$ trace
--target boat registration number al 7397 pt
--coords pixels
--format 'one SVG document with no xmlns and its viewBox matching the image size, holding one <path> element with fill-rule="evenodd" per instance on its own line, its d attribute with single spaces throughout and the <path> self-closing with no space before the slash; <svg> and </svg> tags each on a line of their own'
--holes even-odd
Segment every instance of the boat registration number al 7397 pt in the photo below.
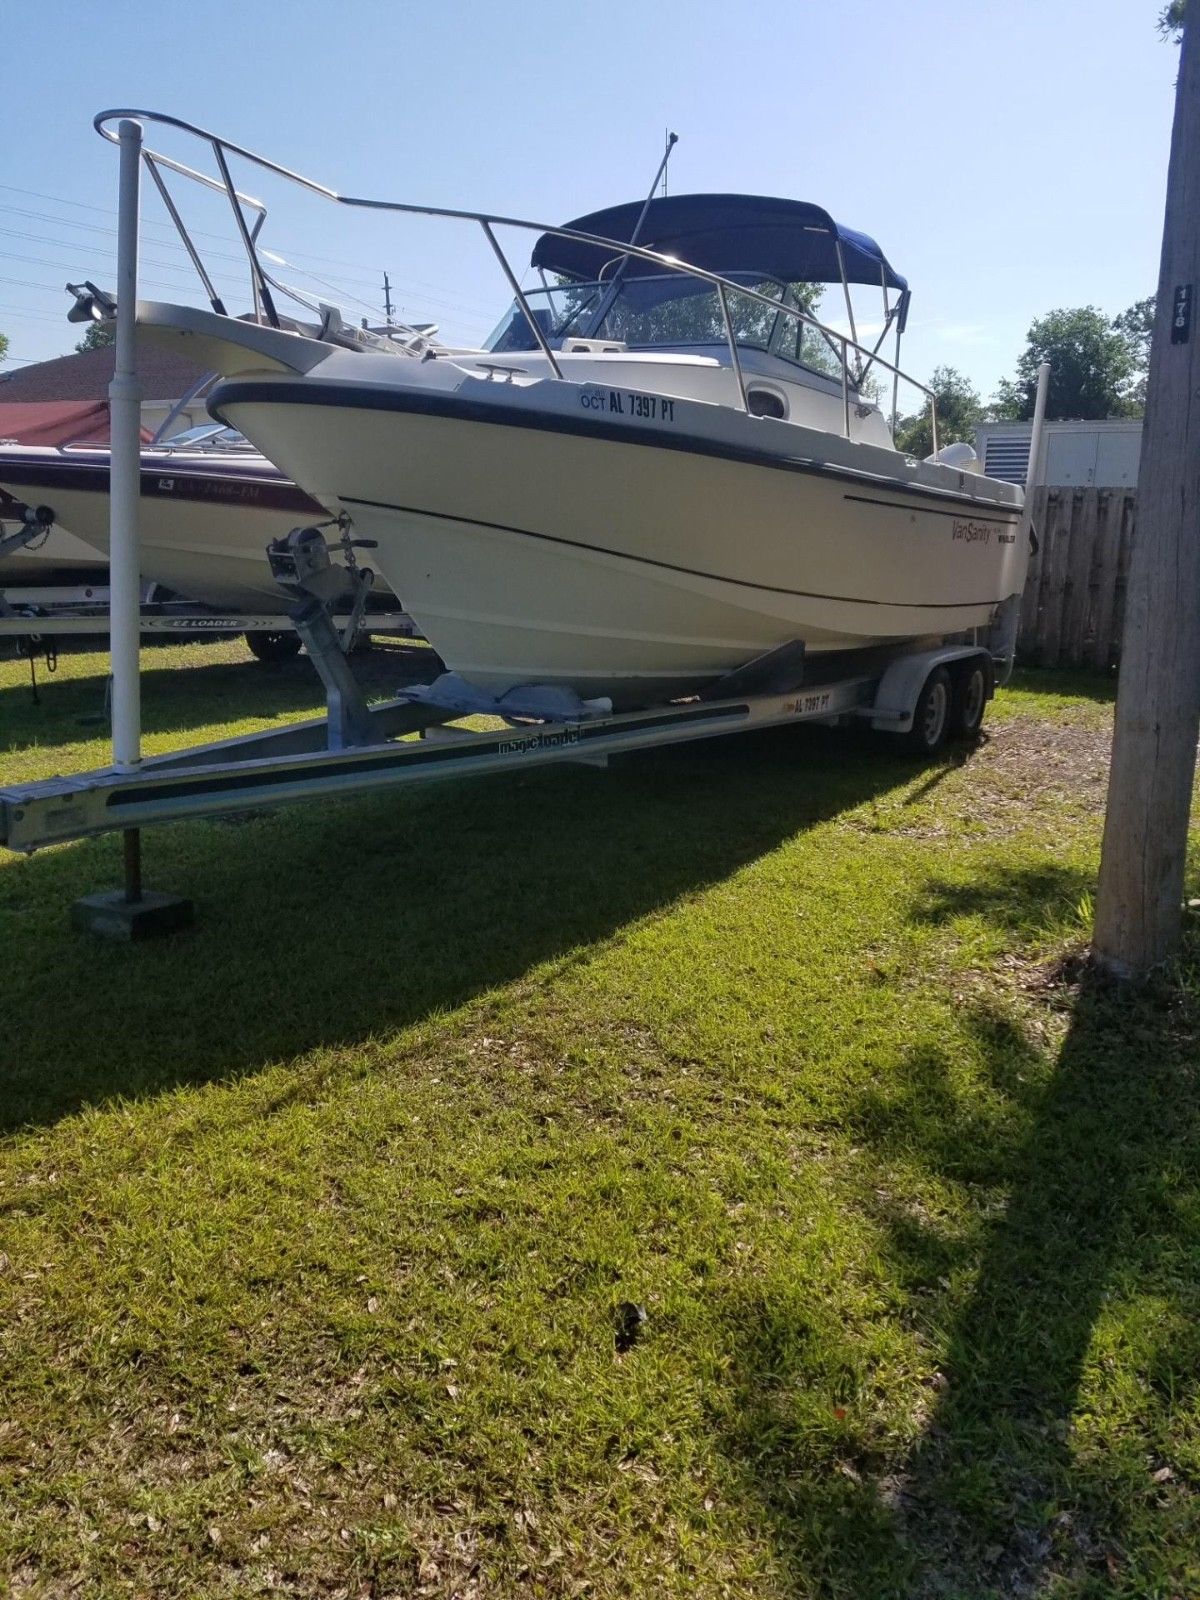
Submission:
<svg viewBox="0 0 1200 1600">
<path fill-rule="evenodd" d="M 628 416 L 635 420 L 658 421 L 672 424 L 675 419 L 675 400 L 670 397 L 633 391 L 585 386 L 580 393 L 580 405 L 585 411 Z"/>
</svg>

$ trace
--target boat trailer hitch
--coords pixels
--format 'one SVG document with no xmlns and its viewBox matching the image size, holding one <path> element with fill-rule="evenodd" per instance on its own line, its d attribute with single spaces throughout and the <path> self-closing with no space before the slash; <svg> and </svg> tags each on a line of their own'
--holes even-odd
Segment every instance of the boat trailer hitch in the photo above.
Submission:
<svg viewBox="0 0 1200 1600">
<path fill-rule="evenodd" d="M 48 535 L 56 519 L 53 508 L 43 505 L 33 507 L 17 502 L 9 502 L 17 515 L 7 519 L 0 510 L 0 557 L 25 549 L 37 549 Z M 29 633 L 18 635 L 15 640 L 15 654 L 28 659 L 30 668 L 30 688 L 34 704 L 40 704 L 36 667 L 37 656 L 44 656 L 46 671 L 52 674 L 57 670 L 57 646 L 54 640 L 45 638 L 32 627 Z M 15 608 L 9 604 L 4 594 L 0 591 L 0 616 L 7 618 L 32 615 L 28 610 Z M 6 519 L 18 521 L 17 531 L 5 535 L 3 523 Z"/>
<path fill-rule="evenodd" d="M 47 537 L 56 519 L 53 508 L 43 505 L 33 507 L 17 502 L 9 502 L 17 515 L 6 517 L 0 510 L 0 557 L 27 548 L 37 548 L 39 542 Z M 2 524 L 4 520 L 18 521 L 19 525 L 16 531 L 5 535 Z"/>
<path fill-rule="evenodd" d="M 371 719 L 368 706 L 346 658 L 359 632 L 374 577 L 371 568 L 359 568 L 353 559 L 353 548 L 374 548 L 374 541 L 351 540 L 343 523 L 341 543 L 349 558 L 348 566 L 336 565 L 321 527 L 300 527 L 267 545 L 267 555 L 275 581 L 299 603 L 288 612 L 326 689 L 328 716 L 328 749 L 345 749 L 372 742 Z M 355 587 L 355 599 L 344 630 L 339 638 L 329 608 L 344 596 L 348 583 Z"/>
</svg>

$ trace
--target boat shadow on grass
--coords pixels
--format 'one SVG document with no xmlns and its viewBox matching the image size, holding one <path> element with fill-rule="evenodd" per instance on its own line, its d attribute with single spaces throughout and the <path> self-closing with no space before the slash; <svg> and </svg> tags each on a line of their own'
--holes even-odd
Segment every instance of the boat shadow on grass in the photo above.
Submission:
<svg viewBox="0 0 1200 1600">
<path fill-rule="evenodd" d="M 533 966 L 600 944 L 626 925 L 736 871 L 791 836 L 912 778 L 913 764 L 830 730 L 791 727 L 618 759 L 607 773 L 546 769 L 298 806 L 223 821 L 182 823 L 144 833 L 146 886 L 195 898 L 198 924 L 172 940 L 128 948 L 70 931 L 67 912 L 75 898 L 119 882 L 120 841 L 110 836 L 8 862 L 0 874 L 0 942 L 5 952 L 6 1060 L 0 1066 L 0 1130 L 48 1123 L 82 1106 L 250 1072 L 321 1045 L 338 1046 L 392 1032 L 522 976 Z"/>
<path fill-rule="evenodd" d="M 908 1374 L 917 1439 L 907 1450 L 871 1416 L 870 1378 L 847 1330 L 843 1366 L 866 1380 L 816 1473 L 811 1435 L 788 1429 L 782 1399 L 806 1378 L 787 1353 L 803 1349 L 803 1330 L 779 1307 L 735 1308 L 738 1400 L 728 1448 L 750 1495 L 761 1504 L 794 1595 L 917 1600 L 1064 1595 L 1191 1593 L 1198 1518 L 1184 1451 L 1200 1368 L 1200 1283 L 1194 1269 L 1200 1245 L 1200 1106 L 1195 1093 L 1200 1021 L 1195 1003 L 1164 987 L 1135 997 L 1069 974 L 1060 991 L 1071 1018 L 1052 1073 L 1017 1019 L 987 1001 L 976 1002 L 965 1019 L 984 1069 L 978 1093 L 966 1093 L 949 1050 L 912 1050 L 890 1089 L 878 1086 L 862 1102 L 849 1130 L 879 1173 L 915 1165 L 932 1190 L 974 1196 L 975 1223 L 964 1228 L 877 1189 L 875 1221 L 903 1325 L 939 1349 L 923 1377 Z M 1070 869 L 1051 867 L 936 888 L 920 913 L 934 922 L 965 912 L 994 916 L 1019 939 L 1043 911 L 1087 887 Z M 1200 960 L 1200 929 L 1190 929 L 1184 958 L 1194 973 Z"/>
</svg>

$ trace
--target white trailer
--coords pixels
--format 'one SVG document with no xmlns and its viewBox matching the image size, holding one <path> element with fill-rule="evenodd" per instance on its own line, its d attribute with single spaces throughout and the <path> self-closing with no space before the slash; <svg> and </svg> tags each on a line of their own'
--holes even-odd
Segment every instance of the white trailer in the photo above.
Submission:
<svg viewBox="0 0 1200 1600">
<path fill-rule="evenodd" d="M 517 689 L 493 701 L 450 673 L 429 684 L 410 685 L 384 704 L 366 705 L 328 616 L 318 609 L 296 623 L 327 686 L 328 715 L 279 729 L 193 747 L 142 760 L 134 771 L 115 766 L 0 789 L 0 844 L 19 853 L 106 832 L 303 800 L 352 794 L 448 778 L 567 763 L 603 764 L 610 755 L 791 723 L 864 721 L 901 739 L 914 752 L 932 756 L 949 738 L 972 738 L 978 731 L 995 682 L 993 657 L 982 643 L 953 643 L 935 649 L 864 653 L 860 661 L 841 664 L 841 671 L 807 671 L 802 644 L 785 645 L 723 679 L 704 697 L 617 713 L 604 701 L 587 703 L 558 688 Z M 461 726 L 462 720 L 484 714 L 503 724 L 478 732 Z"/>
</svg>

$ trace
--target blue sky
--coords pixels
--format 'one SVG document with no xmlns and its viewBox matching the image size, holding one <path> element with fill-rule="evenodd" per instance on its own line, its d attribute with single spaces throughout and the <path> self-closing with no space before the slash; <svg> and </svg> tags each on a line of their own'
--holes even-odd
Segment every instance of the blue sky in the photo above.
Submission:
<svg viewBox="0 0 1200 1600">
<path fill-rule="evenodd" d="M 15 360 L 64 353 L 79 335 L 63 321 L 67 277 L 111 282 L 117 158 L 90 128 L 93 112 L 113 105 L 165 110 L 213 129 L 345 192 L 559 221 L 645 193 L 669 125 L 681 136 L 669 174 L 672 192 L 733 190 L 809 198 L 876 238 L 915 291 L 903 365 L 922 378 L 939 361 L 959 366 L 987 394 L 1013 366 L 1031 318 L 1055 306 L 1093 303 L 1114 314 L 1155 287 L 1177 53 L 1154 30 L 1159 0 L 1000 0 L 984 7 L 950 0 L 799 0 L 752 8 L 735 0 L 584 4 L 385 3 L 381 0 L 206 0 L 202 6 L 147 6 L 143 0 L 0 0 L 5 59 L 27 64 L 0 137 L 0 322 Z M 385 221 L 332 209 L 255 177 L 245 183 L 271 205 L 263 239 L 294 266 L 378 307 L 385 266 L 404 314 L 475 340 L 497 321 L 508 297 L 483 239 L 461 225 Z M 145 295 L 200 300 L 155 196 L 145 199 Z M 233 252 L 225 216 L 203 203 L 195 215 L 213 252 Z M 514 263 L 528 261 L 529 236 L 510 235 Z M 326 298 L 340 298 L 312 277 L 296 278 Z"/>
</svg>

